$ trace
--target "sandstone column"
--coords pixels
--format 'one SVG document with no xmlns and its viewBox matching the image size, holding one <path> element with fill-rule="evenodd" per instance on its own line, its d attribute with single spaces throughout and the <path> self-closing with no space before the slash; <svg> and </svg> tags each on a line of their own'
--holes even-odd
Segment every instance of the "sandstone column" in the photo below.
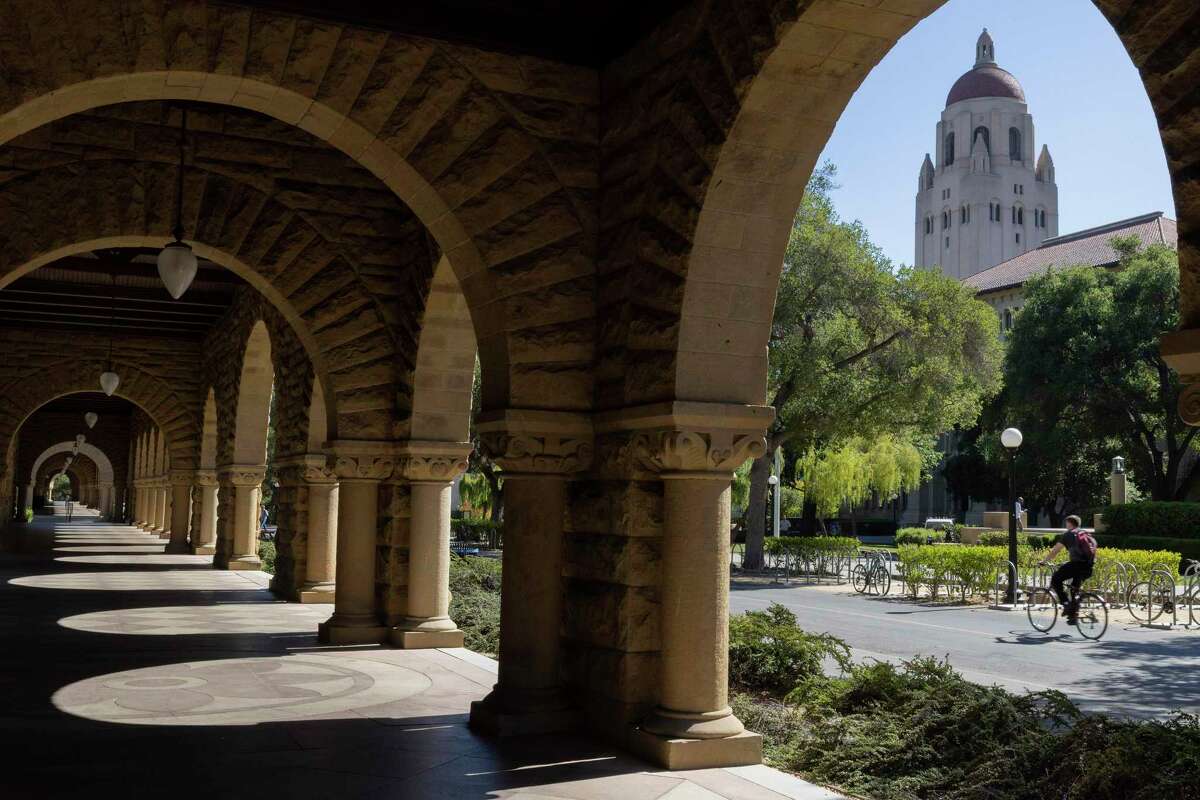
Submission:
<svg viewBox="0 0 1200 800">
<path fill-rule="evenodd" d="M 660 616 L 661 641 L 658 704 L 633 737 L 632 745 L 646 756 L 673 769 L 727 766 L 761 762 L 761 736 L 747 732 L 728 705 L 728 610 L 730 518 L 730 486 L 734 470 L 747 459 L 763 455 L 766 446 L 761 432 L 770 419 L 769 409 L 677 403 L 670 405 L 669 427 L 637 434 L 632 443 L 633 456 L 662 478 L 664 495 Z"/>
<path fill-rule="evenodd" d="M 339 488 L 334 474 L 325 469 L 308 469 L 305 476 L 307 485 L 307 519 L 305 553 L 305 578 L 299 593 L 299 600 L 303 603 L 335 603 L 335 591 L 337 535 L 339 508 Z"/>
<path fill-rule="evenodd" d="M 111 483 L 103 483 L 99 485 L 99 510 L 102 517 L 109 520 L 113 520 L 115 516 L 114 509 L 114 485 Z"/>
<path fill-rule="evenodd" d="M 189 470 L 175 470 L 170 473 L 171 497 L 171 516 L 170 539 L 166 548 L 166 553 L 191 553 L 188 536 L 191 518 L 191 489 L 194 478 L 193 472 Z"/>
<path fill-rule="evenodd" d="M 31 482 L 24 487 L 24 502 L 23 509 L 33 509 L 34 493 L 34 486 Z"/>
<path fill-rule="evenodd" d="M 215 553 L 217 536 L 217 476 L 215 471 L 198 470 L 194 473 L 193 496 L 193 524 L 191 540 L 191 552 L 196 555 L 211 555 Z"/>
<path fill-rule="evenodd" d="M 385 442 L 334 442 L 331 446 L 333 470 L 339 481 L 335 610 L 331 618 L 319 626 L 319 640 L 332 644 L 379 643 L 387 637 L 387 628 L 381 624 L 375 601 L 375 564 L 378 530 L 379 483 L 390 476 L 393 470 L 393 446 Z"/>
<path fill-rule="evenodd" d="M 214 566 L 225 569 L 261 569 L 261 561 L 257 555 L 257 491 L 265 475 L 265 465 L 231 465 L 219 468 L 221 504 L 218 516 L 218 538 Z"/>
<path fill-rule="evenodd" d="M 500 736 L 549 732 L 573 727 L 577 716 L 569 707 L 561 687 L 562 560 L 568 477 L 588 466 L 592 452 L 591 422 L 586 416 L 569 413 L 513 410 L 479 416 L 477 426 L 485 447 L 505 473 L 505 518 L 501 610 L 500 662 L 498 682 L 486 699 L 472 703 L 470 726 Z"/>
<path fill-rule="evenodd" d="M 171 525 L 170 498 L 168 485 L 169 477 L 162 476 L 157 479 L 155 484 L 156 502 L 156 530 L 160 538 L 169 540 Z"/>
<path fill-rule="evenodd" d="M 147 486 L 149 516 L 147 522 L 147 531 L 158 534 L 161 530 L 161 508 L 162 504 L 160 494 L 156 485 L 156 479 L 150 479 Z"/>
<path fill-rule="evenodd" d="M 451 522 L 451 491 L 454 478 L 467 468 L 471 445 L 467 443 L 446 443 L 409 441 L 402 446 L 397 468 L 401 475 L 409 481 L 411 510 L 409 544 L 409 570 L 407 592 L 407 619 L 390 633 L 392 644 L 405 648 L 463 647 L 464 635 L 449 615 L 449 581 Z"/>
</svg>

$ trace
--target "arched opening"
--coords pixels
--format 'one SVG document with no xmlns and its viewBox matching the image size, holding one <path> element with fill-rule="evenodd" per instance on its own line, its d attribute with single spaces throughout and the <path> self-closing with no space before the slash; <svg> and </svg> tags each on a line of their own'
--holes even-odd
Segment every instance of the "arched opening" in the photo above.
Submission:
<svg viewBox="0 0 1200 800">
<path fill-rule="evenodd" d="M 243 345 L 236 383 L 231 388 L 234 393 L 230 428 L 221 432 L 222 420 L 217 418 L 220 445 L 228 449 L 218 453 L 218 478 L 221 488 L 218 498 L 218 534 L 214 564 L 223 569 L 259 569 L 263 564 L 258 555 L 262 485 L 267 469 L 268 430 L 274 387 L 274 369 L 272 361 L 272 343 L 265 323 L 260 320 L 253 324 Z"/>
<path fill-rule="evenodd" d="M 945 135 L 943 148 L 944 150 L 944 166 L 953 166 L 955 159 L 955 135 L 953 131 Z"/>
<path fill-rule="evenodd" d="M 1009 156 L 1011 161 L 1023 161 L 1022 136 L 1021 131 L 1015 127 L 1009 127 Z"/>
</svg>

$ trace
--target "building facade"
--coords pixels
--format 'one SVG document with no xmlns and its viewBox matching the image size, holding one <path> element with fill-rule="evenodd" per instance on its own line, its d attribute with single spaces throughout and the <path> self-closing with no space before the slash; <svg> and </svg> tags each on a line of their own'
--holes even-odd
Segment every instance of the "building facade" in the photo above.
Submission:
<svg viewBox="0 0 1200 800">
<path fill-rule="evenodd" d="M 915 266 L 941 269 L 942 273 L 960 280 L 1035 248 L 1058 232 L 1058 202 L 1053 161 L 1045 144 L 1036 156 L 1034 124 L 1021 85 L 1013 75 L 996 64 L 993 41 L 985 28 L 977 41 L 975 65 L 952 85 L 936 129 L 935 155 L 926 154 L 919 173 L 919 183 L 915 201 Z"/>
</svg>

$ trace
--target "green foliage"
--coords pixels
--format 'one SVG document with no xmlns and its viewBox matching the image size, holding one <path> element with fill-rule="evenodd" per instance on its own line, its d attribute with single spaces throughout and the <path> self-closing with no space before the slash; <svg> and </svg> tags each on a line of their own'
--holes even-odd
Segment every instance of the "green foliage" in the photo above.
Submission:
<svg viewBox="0 0 1200 800">
<path fill-rule="evenodd" d="M 499 649 L 501 573 L 500 559 L 452 556 L 450 567 L 450 589 L 451 593 L 450 616 L 465 634 L 465 646 L 471 650 L 495 657 Z"/>
<path fill-rule="evenodd" d="M 790 690 L 798 680 L 821 675 L 823 660 L 829 658 L 842 667 L 849 667 L 850 651 L 846 642 L 827 634 L 809 634 L 799 628 L 794 614 L 781 604 L 772 604 L 767 610 L 747 612 L 730 618 L 729 675 L 731 685 L 749 691 L 781 696 Z"/>
<path fill-rule="evenodd" d="M 476 471 L 469 471 L 463 475 L 459 485 L 460 496 L 464 505 L 484 516 L 489 516 L 495 501 L 492 492 L 491 486 L 484 475 Z"/>
<path fill-rule="evenodd" d="M 902 528 L 898 530 L 895 536 L 895 543 L 898 545 L 921 545 L 938 542 L 942 540 L 940 532 L 935 530 L 921 527 L 912 527 L 908 528 Z"/>
<path fill-rule="evenodd" d="M 1130 536 L 1163 537 L 1186 539 L 1200 539 L 1200 503 L 1184 502 L 1144 502 L 1108 506 L 1102 509 L 1105 532 L 1105 536 L 1124 537 Z"/>
<path fill-rule="evenodd" d="M 1103 549 L 1116 549 L 1151 552 L 1177 554 L 1181 557 L 1181 571 L 1186 568 L 1183 563 L 1190 560 L 1200 561 L 1200 539 L 1193 538 L 1145 537 L 1136 536 L 1122 537 L 1113 537 L 1106 533 L 1098 536 L 1098 542 Z M 1173 566 L 1175 562 L 1167 562 Z"/>
<path fill-rule="evenodd" d="M 34 517 L 34 513 L 32 508 L 24 508 L 21 515 L 24 522 L 28 523 L 32 522 Z"/>
<path fill-rule="evenodd" d="M 803 493 L 803 499 L 811 500 L 816 506 L 818 514 L 825 517 L 836 516 L 843 504 L 859 505 L 874 496 L 884 500 L 895 499 L 900 493 L 917 487 L 921 479 L 923 460 L 920 450 L 913 444 L 890 434 L 881 434 L 872 440 L 854 437 L 845 440 L 837 447 L 811 448 L 796 465 L 796 474 L 804 476 L 797 486 Z"/>
<path fill-rule="evenodd" d="M 262 563 L 261 570 L 274 575 L 277 555 L 276 543 L 274 541 L 262 540 L 258 540 L 258 556 Z"/>
<path fill-rule="evenodd" d="M 736 517 L 739 511 L 743 514 L 747 507 L 749 498 L 750 486 L 750 472 L 752 461 L 746 461 L 735 471 L 731 487 L 731 505 Z"/>
<path fill-rule="evenodd" d="M 464 543 L 481 543 L 490 545 L 494 541 L 498 541 L 502 525 L 489 519 L 475 518 L 459 518 L 451 520 L 451 528 L 454 539 Z"/>
<path fill-rule="evenodd" d="M 1184 425 L 1177 414 L 1180 379 L 1165 365 L 1159 350 L 1159 337 L 1179 327 L 1179 275 L 1177 254 L 1161 245 L 1137 251 L 1136 241 L 1113 239 L 1113 245 L 1121 255 L 1120 269 L 1111 271 L 1088 267 L 1054 270 L 1025 284 L 1025 304 L 1010 336 L 1005 363 L 1005 402 L 994 423 L 995 432 L 1009 420 L 1018 422 L 1026 438 L 1017 459 L 1023 484 L 1037 491 L 1043 507 L 1056 497 L 1067 498 L 1067 507 L 1077 511 L 1102 502 L 1111 456 L 1125 455 L 1134 481 L 1158 500 L 1174 499 L 1186 485 L 1195 430 Z"/>
<path fill-rule="evenodd" d="M 1058 537 L 1053 534 L 1037 534 L 1018 532 L 1018 542 L 1036 549 L 1044 549 L 1052 547 Z M 1008 547 L 1008 531 L 986 531 L 980 535 L 978 543 L 980 545 Z"/>
<path fill-rule="evenodd" d="M 784 554 L 801 557 L 815 557 L 819 555 L 846 556 L 855 554 L 860 546 L 858 540 L 852 537 L 817 536 L 811 537 L 795 537 L 781 536 L 768 538 L 766 542 L 766 550 L 769 554 L 778 555 Z"/>
<path fill-rule="evenodd" d="M 803 492 L 795 487 L 783 485 L 779 487 L 781 492 L 781 517 L 798 517 L 803 514 L 804 498 Z"/>
<path fill-rule="evenodd" d="M 985 595 L 995 587 L 998 578 L 1005 573 L 1004 563 L 1008 560 L 1007 546 L 945 544 L 933 546 L 905 545 L 897 546 L 897 557 L 908 592 L 915 598 L 923 589 L 934 599 L 952 592 L 954 596 Z M 1092 581 L 1093 586 L 1109 583 L 1118 570 L 1117 561 L 1136 566 L 1140 574 L 1145 575 L 1156 565 L 1165 565 L 1169 568 L 1180 563 L 1180 553 L 1161 550 L 1129 550 L 1103 546 L 1098 550 Z M 1046 551 L 1021 542 L 1018 549 L 1018 568 L 1025 574 L 1047 555 Z M 1057 557 L 1060 562 L 1067 558 L 1064 552 Z"/>
<path fill-rule="evenodd" d="M 764 679 L 773 697 L 734 691 L 730 705 L 748 728 L 763 733 L 766 763 L 861 797 L 891 800 L 1184 800 L 1195 797 L 1195 777 L 1200 771 L 1200 718 L 1179 712 L 1166 720 L 1128 721 L 1081 713 L 1061 692 L 1049 691 L 1013 695 L 1002 688 L 969 683 L 945 661 L 921 656 L 898 665 L 876 662 L 854 664 L 836 658 L 841 674 L 830 677 L 810 661 L 797 668 L 783 702 L 778 699 L 785 674 Z M 754 646 L 759 640 L 808 642 L 788 612 L 771 609 L 748 621 L 734 616 L 730 623 L 749 644 L 746 656 L 755 656 Z"/>
</svg>

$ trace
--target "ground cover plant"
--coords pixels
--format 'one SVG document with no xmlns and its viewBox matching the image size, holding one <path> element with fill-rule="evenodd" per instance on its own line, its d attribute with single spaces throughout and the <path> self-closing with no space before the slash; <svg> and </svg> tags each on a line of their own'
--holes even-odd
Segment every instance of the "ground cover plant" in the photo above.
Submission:
<svg viewBox="0 0 1200 800">
<path fill-rule="evenodd" d="M 1196 797 L 1195 781 L 1200 772 L 1200 718 L 1180 713 L 1164 721 L 1118 721 L 1102 715 L 1083 715 L 1063 694 L 1053 691 L 1015 695 L 997 687 L 984 687 L 965 680 L 946 662 L 922 656 L 898 665 L 877 662 L 849 663 L 833 656 L 845 652 L 845 644 L 830 636 L 813 637 L 799 629 L 791 612 L 777 605 L 746 622 L 731 621 L 730 670 L 733 708 L 748 728 L 763 734 L 767 763 L 859 796 L 884 800 L 1179 800 Z M 772 642 L 791 643 L 797 657 L 768 659 L 771 670 L 738 662 L 760 658 L 764 631 Z M 811 655 L 821 652 L 824 669 L 812 667 Z M 805 665 L 789 673 L 789 662 Z"/>
<path fill-rule="evenodd" d="M 499 653 L 501 564 L 499 559 L 465 556 L 451 556 L 449 588 L 451 592 L 450 616 L 465 634 L 465 646 L 474 651 L 494 657 Z"/>
</svg>

